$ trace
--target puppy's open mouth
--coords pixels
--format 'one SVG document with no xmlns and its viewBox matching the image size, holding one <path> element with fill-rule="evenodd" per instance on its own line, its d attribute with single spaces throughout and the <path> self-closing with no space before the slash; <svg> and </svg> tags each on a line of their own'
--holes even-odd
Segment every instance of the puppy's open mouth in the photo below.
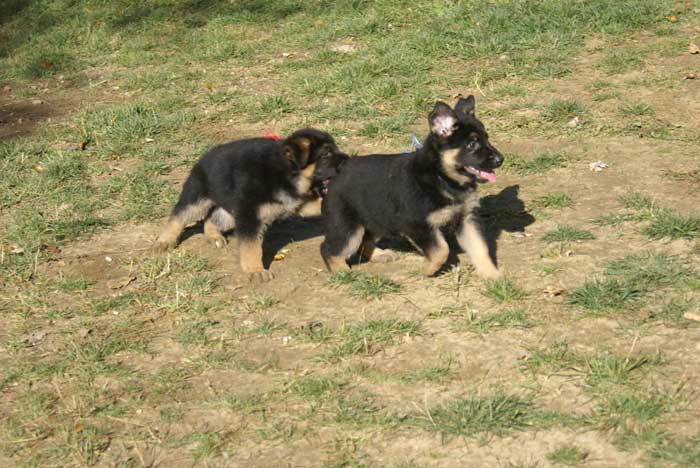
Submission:
<svg viewBox="0 0 700 468">
<path fill-rule="evenodd" d="M 496 175 L 494 171 L 490 170 L 481 170 L 477 169 L 472 166 L 464 166 L 463 170 L 477 177 L 480 182 L 484 182 L 495 183 L 496 181 Z"/>
</svg>

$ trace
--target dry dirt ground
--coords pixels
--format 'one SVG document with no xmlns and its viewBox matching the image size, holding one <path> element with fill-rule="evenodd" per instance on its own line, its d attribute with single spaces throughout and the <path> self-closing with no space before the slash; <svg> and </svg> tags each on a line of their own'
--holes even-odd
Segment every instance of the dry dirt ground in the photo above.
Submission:
<svg viewBox="0 0 700 468">
<path fill-rule="evenodd" d="M 700 80 L 681 80 L 687 73 L 700 73 L 700 57 L 680 53 L 648 61 L 646 67 L 607 78 L 623 95 L 654 108 L 653 120 L 672 128 L 669 138 L 647 138 L 647 119 L 638 131 L 607 132 L 608 123 L 624 121 L 616 112 L 621 100 L 601 101 L 594 112 L 581 116 L 579 132 L 563 122 L 559 134 L 538 136 L 498 122 L 502 111 L 529 120 L 533 109 L 508 107 L 492 89 L 476 97 L 494 144 L 505 154 L 528 162 L 536 154 L 552 150 L 567 155 L 560 167 L 521 171 L 511 165 L 499 173 L 497 182 L 481 189 L 492 212 L 486 215 L 499 266 L 520 294 L 500 296 L 474 275 L 464 257 L 437 278 L 420 277 L 421 256 L 400 245 L 395 263 L 354 265 L 353 270 L 389 280 L 399 287 L 377 286 L 382 297 L 362 297 L 373 285 L 331 284 L 318 253 L 323 231 L 318 221 L 293 219 L 277 223 L 269 231 L 264 252 L 276 279 L 264 285 L 250 285 L 239 271 L 235 244 L 219 251 L 207 243 L 196 225 L 177 249 L 164 256 L 147 251 L 166 218 L 167 208 L 153 221 L 115 225 L 65 245 L 48 259 L 35 264 L 34 281 L 42 283 L 43 312 L 32 311 L 32 318 L 10 315 L 0 333 L 0 361 L 6 370 L 0 409 L 4 426 L 0 464 L 13 467 L 23 463 L 115 466 L 555 466 L 557 449 L 574 446 L 581 465 L 593 467 L 698 465 L 698 450 L 689 458 L 654 457 L 657 442 L 641 434 L 651 420 L 662 447 L 691 440 L 700 433 L 700 408 L 695 391 L 700 384 L 700 346 L 697 323 L 689 319 L 661 320 L 657 312 L 675 298 L 685 304 L 685 315 L 698 314 L 698 234 L 675 240 L 650 238 L 645 231 L 649 219 L 594 224 L 603 215 L 628 213 L 620 198 L 636 192 L 684 215 L 697 215 L 699 182 Z M 643 300 L 594 312 L 570 303 L 572 291 L 602 274 L 609 261 L 649 252 L 665 254 L 696 271 L 686 286 L 656 287 Z M 593 364 L 528 365 L 558 342 L 580 357 L 609 352 L 629 361 L 643 355 L 654 361 L 603 387 L 592 384 Z M 593 44 L 574 62 L 575 73 L 529 90 L 530 102 L 546 102 L 561 95 L 587 104 L 600 92 L 592 85 L 601 75 L 592 66 L 603 52 Z M 26 121 L 70 118 L 77 107 L 62 97 L 54 112 L 49 103 L 26 107 L 3 94 L 0 104 L 3 138 L 32 134 L 35 124 L 5 123 L 21 114 Z M 466 429 L 460 429 L 459 410 L 445 417 L 439 410 L 458 400 L 488 402 L 498 394 L 529 402 L 489 428 L 489 411 L 462 418 Z M 602 410 L 611 394 L 653 395 L 655 390 L 678 399 L 659 417 Z M 571 225 L 592 233 L 595 239 L 547 243 L 542 238 L 559 225 Z M 60 363 L 65 369 L 34 378 L 11 378 L 8 373 L 28 365 Z M 402 150 L 371 139 L 352 136 L 340 143 L 348 151 Z M 47 394 L 50 402 L 28 422 L 26 394 Z M 544 207 L 536 201 L 550 193 L 568 194 L 570 206 Z M 88 286 L 75 292 L 49 286 L 66 278 L 83 278 Z M 3 307 L 23 306 L 23 290 L 7 286 Z M 264 128 L 235 129 L 223 124 L 209 134 L 256 135 Z M 91 363 L 106 370 L 85 377 L 67 361 Z M 124 346 L 96 357 L 88 350 L 116 340 Z M 166 179 L 178 188 L 187 168 L 181 166 Z M 589 163 L 600 160 L 609 166 L 599 173 L 589 170 Z M 519 319 L 486 320 L 515 310 Z M 425 124 L 419 121 L 406 135 L 425 132 Z"/>
</svg>

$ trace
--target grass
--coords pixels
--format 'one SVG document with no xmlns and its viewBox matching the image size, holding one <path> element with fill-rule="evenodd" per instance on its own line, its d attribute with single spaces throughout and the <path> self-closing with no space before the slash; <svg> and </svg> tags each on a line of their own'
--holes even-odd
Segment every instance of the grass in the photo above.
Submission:
<svg viewBox="0 0 700 468">
<path fill-rule="evenodd" d="M 700 236 L 691 202 L 670 196 L 697 179 L 683 149 L 697 143 L 688 113 L 660 114 L 666 103 L 681 102 L 687 82 L 670 66 L 687 53 L 687 31 L 697 29 L 696 5 L 662 0 L 563 2 L 506 0 L 498 2 L 283 0 L 277 2 L 216 0 L 115 2 L 13 0 L 0 3 L 0 173 L 0 308 L 4 313 L 0 344 L 0 385 L 6 410 L 0 423 L 0 458 L 10 466 L 152 465 L 175 459 L 191 465 L 228 465 L 237 455 L 262 452 L 287 461 L 300 457 L 328 466 L 382 466 L 388 458 L 376 444 L 399 437 L 409 445 L 420 437 L 430 461 L 449 460 L 450 446 L 442 444 L 442 435 L 489 440 L 503 449 L 500 459 L 548 464 L 561 459 L 527 458 L 508 434 L 554 427 L 585 428 L 646 465 L 698 466 L 691 394 L 675 390 L 680 356 L 691 355 L 696 323 L 682 316 L 694 311 L 700 282 L 690 249 Z M 451 101 L 456 92 L 476 94 L 479 113 L 495 145 L 508 153 L 500 185 L 484 185 L 482 217 L 509 279 L 484 286 L 469 272 L 429 279 L 399 273 L 414 270 L 410 254 L 394 265 L 368 265 L 326 282 L 317 259 L 288 256 L 271 284 L 240 285 L 234 245 L 225 252 L 212 251 L 197 233 L 169 254 L 148 254 L 149 243 L 174 203 L 184 176 L 204 150 L 229 139 L 290 131 L 309 125 L 330 131 L 343 151 L 363 153 L 396 152 L 408 146 L 411 133 L 426 136 L 426 117 L 436 99 Z M 578 255 L 545 267 L 550 279 L 597 278 L 603 287 L 580 296 L 583 314 L 558 301 L 545 301 L 520 285 L 538 285 L 542 262 L 536 242 L 509 234 L 561 212 L 580 230 L 590 209 L 576 198 L 585 188 L 590 206 L 606 206 L 603 193 L 615 171 L 590 174 L 584 160 L 604 148 L 640 149 L 623 174 L 644 190 L 652 182 L 656 199 L 629 193 L 605 221 L 627 228 L 591 230 L 604 242 L 615 234 L 617 253 L 597 252 L 598 272 Z M 529 349 L 525 358 L 504 363 L 498 371 L 479 373 L 490 358 L 478 340 L 531 343 L 575 329 L 563 343 Z M 655 153 L 671 163 L 655 179 L 640 177 Z M 637 331 L 648 351 L 650 334 L 670 360 L 631 348 Z M 586 402 L 588 410 L 573 416 L 546 409 L 553 396 L 564 407 Z M 590 315 L 615 313 L 616 333 L 591 333 L 604 324 Z M 301 239 L 286 223 L 273 228 L 294 250 Z M 127 288 L 109 289 L 108 278 L 136 278 Z M 416 466 L 409 452 L 388 464 Z M 658 240 L 688 239 L 673 243 L 667 256 Z M 610 464 L 610 453 L 582 463 Z M 640 232 L 652 240 L 639 255 Z M 465 361 L 457 343 L 473 347 Z M 570 131 L 566 124 L 576 116 L 583 123 Z M 654 74 L 635 72 L 649 62 Z M 5 132 L 19 129 L 26 133 L 6 138 Z M 528 372 L 513 374 L 514 364 Z M 555 176 L 567 185 L 548 183 Z"/>
<path fill-rule="evenodd" d="M 529 160 L 516 156 L 512 156 L 505 159 L 504 168 L 515 172 L 522 176 L 543 174 L 553 169 L 566 167 L 571 158 L 566 152 L 542 152 L 535 154 L 533 158 Z"/>
<path fill-rule="evenodd" d="M 573 118 L 584 114 L 585 110 L 581 104 L 572 100 L 553 100 L 544 107 L 541 113 L 541 118 L 546 121 L 554 123 L 563 123 Z"/>
<path fill-rule="evenodd" d="M 675 257 L 660 253 L 647 252 L 639 254 L 630 255 L 621 259 L 609 262 L 603 272 L 603 276 L 586 282 L 581 286 L 573 290 L 568 298 L 571 303 L 591 312 L 622 309 L 646 297 L 660 288 L 683 284 L 698 275 L 695 271 Z"/>
<path fill-rule="evenodd" d="M 568 225 L 558 225 L 556 228 L 546 233 L 543 237 L 543 241 L 547 243 L 558 243 L 579 242 L 587 240 L 594 240 L 595 236 L 591 232 Z"/>
<path fill-rule="evenodd" d="M 579 466 L 583 464 L 588 457 L 588 452 L 585 451 L 573 445 L 564 445 L 555 450 L 547 455 L 547 458 L 552 464 L 562 466 Z"/>
<path fill-rule="evenodd" d="M 349 285 L 352 294 L 365 299 L 380 299 L 388 294 L 400 292 L 402 287 L 397 283 L 389 279 L 382 276 L 353 271 L 343 271 L 332 274 L 327 283 L 333 287 Z"/>
<path fill-rule="evenodd" d="M 573 205 L 573 201 L 570 196 L 562 192 L 551 192 L 544 195 L 533 200 L 532 205 L 533 207 L 541 209 L 560 209 L 570 207 Z"/>
<path fill-rule="evenodd" d="M 416 322 L 397 319 L 377 319 L 348 325 L 337 331 L 335 340 L 332 340 L 331 349 L 324 353 L 321 358 L 333 362 L 348 358 L 354 355 L 371 355 L 394 343 L 401 337 L 409 337 L 420 333 L 420 324 Z"/>
<path fill-rule="evenodd" d="M 468 315 L 465 324 L 467 329 L 483 333 L 496 329 L 509 328 L 528 328 L 532 326 L 532 322 L 528 320 L 522 310 L 512 309 L 497 313 L 475 317 Z"/>
<path fill-rule="evenodd" d="M 534 411 L 532 401 L 515 396 L 500 394 L 485 396 L 477 396 L 455 399 L 437 407 L 425 410 L 425 414 L 413 416 L 409 423 L 430 431 L 450 435 L 473 436 L 482 433 L 501 435 L 514 430 L 523 430 L 528 424 L 528 418 Z"/>
<path fill-rule="evenodd" d="M 520 300 L 528 294 L 510 279 L 505 277 L 488 283 L 487 284 L 485 294 L 496 301 L 504 303 Z"/>
</svg>

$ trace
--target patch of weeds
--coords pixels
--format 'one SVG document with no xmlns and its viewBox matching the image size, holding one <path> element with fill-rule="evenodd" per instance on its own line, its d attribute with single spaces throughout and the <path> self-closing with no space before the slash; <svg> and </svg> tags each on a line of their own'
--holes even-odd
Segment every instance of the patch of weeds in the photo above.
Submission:
<svg viewBox="0 0 700 468">
<path fill-rule="evenodd" d="M 22 419 L 32 420 L 36 420 L 40 418 L 49 416 L 54 413 L 56 403 L 59 399 L 53 393 L 44 391 L 27 391 L 18 398 L 16 410 L 22 417 Z"/>
<path fill-rule="evenodd" d="M 649 451 L 650 457 L 654 460 L 659 460 L 676 464 L 679 467 L 700 467 L 700 437 L 695 436 L 682 440 L 666 440 L 658 444 Z"/>
<path fill-rule="evenodd" d="M 197 274 L 188 274 L 179 278 L 172 287 L 172 291 L 176 292 L 179 296 L 185 298 L 202 297 L 207 295 L 213 291 L 216 287 L 216 281 L 213 274 L 205 272 L 201 272 Z"/>
<path fill-rule="evenodd" d="M 191 451 L 194 463 L 197 464 L 221 454 L 227 441 L 228 434 L 224 432 L 199 432 L 195 431 L 185 435 L 181 440 L 181 444 L 197 444 Z"/>
<path fill-rule="evenodd" d="M 165 422 L 173 423 L 182 421 L 184 418 L 184 412 L 181 407 L 173 406 L 164 406 L 159 409 L 160 419 Z"/>
<path fill-rule="evenodd" d="M 660 253 L 649 252 L 640 254 L 630 255 L 618 260 L 609 262 L 603 273 L 603 277 L 588 281 L 571 292 L 569 302 L 589 311 L 621 310 L 636 300 L 660 288 L 679 284 L 694 276 L 694 272 L 677 258 Z"/>
<path fill-rule="evenodd" d="M 533 411 L 533 405 L 531 400 L 504 394 L 497 394 L 490 396 L 477 396 L 453 400 L 437 407 L 425 410 L 425 414 L 413 416 L 408 419 L 407 424 L 418 426 L 430 431 L 453 435 L 471 436 L 483 433 L 501 435 L 514 430 L 524 429 L 528 424 L 528 418 Z"/>
<path fill-rule="evenodd" d="M 608 351 L 605 351 L 595 356 L 587 358 L 582 363 L 581 371 L 585 376 L 585 381 L 587 385 L 595 389 L 602 391 L 611 386 L 616 385 L 623 385 L 632 381 L 635 377 L 639 370 L 659 365 L 663 362 L 660 355 L 646 356 L 647 355 L 634 356 L 621 356 Z"/>
<path fill-rule="evenodd" d="M 684 314 L 690 311 L 692 306 L 690 301 L 682 299 L 673 298 L 658 309 L 650 312 L 649 316 L 647 317 L 646 321 L 660 321 L 669 326 L 673 326 L 681 328 L 687 328 L 693 325 L 693 321 L 684 318 Z"/>
<path fill-rule="evenodd" d="M 588 452 L 584 451 L 573 445 L 565 445 L 548 454 L 547 455 L 547 459 L 555 465 L 568 466 L 572 467 L 579 466 L 584 463 L 588 456 Z"/>
<path fill-rule="evenodd" d="M 332 361 L 337 361 L 350 356 L 358 354 L 370 355 L 374 354 L 384 347 L 395 342 L 396 337 L 416 335 L 420 333 L 420 326 L 418 322 L 395 319 L 377 319 L 346 326 L 337 331 L 336 335 L 341 342 L 333 346 L 331 350 L 323 354 L 322 358 Z"/>
<path fill-rule="evenodd" d="M 388 294 L 399 292 L 401 289 L 401 285 L 389 279 L 382 276 L 348 270 L 335 273 L 328 279 L 328 284 L 332 286 L 349 285 L 353 294 L 366 299 L 379 299 Z"/>
<path fill-rule="evenodd" d="M 565 167 L 572 158 L 567 154 L 559 151 L 560 152 L 547 152 L 537 153 L 531 161 L 518 156 L 506 158 L 504 164 L 504 169 L 508 170 L 512 170 L 523 176 L 541 174 L 553 169 Z"/>
<path fill-rule="evenodd" d="M 421 369 L 410 371 L 401 377 L 401 381 L 408 383 L 423 381 L 438 383 L 443 383 L 449 380 L 453 371 L 455 365 L 453 357 L 449 355 L 440 358 L 437 363 L 427 365 Z"/>
<path fill-rule="evenodd" d="M 235 394 L 233 395 L 225 395 L 217 399 L 217 404 L 232 411 L 250 414 L 258 412 L 263 412 L 269 408 L 269 401 L 261 394 Z"/>
<path fill-rule="evenodd" d="M 663 238 L 674 239 L 691 239 L 700 237 L 700 216 L 694 215 L 684 215 L 668 209 L 662 209 L 656 211 L 649 226 L 645 229 L 645 233 L 652 239 L 659 239 Z"/>
<path fill-rule="evenodd" d="M 330 393 L 336 392 L 346 386 L 347 382 L 335 380 L 323 377 L 306 376 L 299 379 L 294 380 L 288 384 L 287 389 L 293 394 L 307 400 L 318 400 Z"/>
<path fill-rule="evenodd" d="M 209 330 L 220 322 L 213 320 L 200 320 L 198 321 L 186 321 L 177 332 L 174 339 L 179 343 L 185 345 L 205 345 L 209 340 Z"/>
<path fill-rule="evenodd" d="M 504 277 L 497 280 L 491 281 L 487 284 L 485 294 L 489 297 L 499 302 L 510 302 L 519 300 L 523 298 L 527 295 L 525 291 L 518 286 L 510 279 L 506 277 Z"/>
<path fill-rule="evenodd" d="M 616 99 L 620 97 L 621 96 L 620 92 L 616 91 L 608 91 L 604 92 L 600 92 L 593 95 L 591 99 L 596 102 L 603 102 L 612 99 Z"/>
<path fill-rule="evenodd" d="M 262 294 L 254 297 L 248 301 L 244 304 L 244 308 L 247 312 L 252 313 L 265 311 L 270 309 L 281 302 L 281 301 L 273 296 Z"/>
<path fill-rule="evenodd" d="M 556 342 L 542 349 L 529 349 L 527 357 L 522 363 L 521 368 L 532 372 L 543 371 L 553 374 L 558 373 L 565 369 L 572 370 L 581 362 L 581 357 L 571 350 L 568 344 L 564 342 Z"/>
<path fill-rule="evenodd" d="M 288 325 L 284 322 L 280 322 L 274 319 L 265 319 L 260 325 L 256 327 L 251 329 L 251 332 L 254 333 L 268 335 L 275 331 L 283 330 Z"/>
<path fill-rule="evenodd" d="M 657 388 L 652 388 L 644 391 L 629 389 L 606 396 L 604 401 L 595 409 L 594 417 L 603 429 L 616 431 L 624 433 L 631 432 L 639 432 L 642 426 L 659 420 L 679 405 L 684 403 L 685 399 L 680 393 L 680 389 L 670 393 L 662 391 Z"/>
<path fill-rule="evenodd" d="M 509 328 L 527 328 L 532 326 L 532 323 L 526 318 L 525 313 L 521 310 L 510 309 L 502 312 L 476 317 L 468 315 L 465 324 L 468 329 L 482 333 L 485 333 L 494 329 Z"/>
<path fill-rule="evenodd" d="M 333 416 L 333 422 L 358 426 L 364 426 L 377 420 L 380 408 L 375 402 L 375 397 L 366 391 L 360 391 L 353 394 L 340 397 L 335 402 L 335 412 Z"/>
<path fill-rule="evenodd" d="M 427 317 L 433 319 L 437 319 L 453 317 L 464 317 L 468 314 L 468 310 L 463 306 L 442 306 L 439 310 L 435 311 L 429 313 Z"/>
<path fill-rule="evenodd" d="M 642 59 L 640 59 L 638 51 L 630 50 L 614 50 L 605 55 L 605 57 L 595 66 L 609 74 L 620 74 L 639 67 L 644 63 Z"/>
<path fill-rule="evenodd" d="M 553 192 L 537 198 L 533 200 L 532 204 L 535 208 L 544 209 L 560 209 L 569 207 L 573 205 L 573 201 L 570 196 L 565 193 L 559 192 Z"/>
<path fill-rule="evenodd" d="M 83 464 L 89 466 L 93 466 L 99 461 L 102 454 L 109 446 L 110 442 L 110 438 L 108 434 L 102 430 L 94 426 L 81 423 L 74 425 L 65 426 L 59 429 L 59 436 L 62 440 L 62 449 L 68 452 Z"/>
<path fill-rule="evenodd" d="M 543 237 L 543 241 L 547 243 L 560 243 L 564 244 L 570 242 L 578 242 L 588 240 L 594 240 L 595 236 L 591 232 L 568 225 L 558 225 L 556 228 L 546 233 Z"/>
<path fill-rule="evenodd" d="M 67 293 L 83 291 L 87 290 L 90 285 L 89 281 L 83 278 L 77 277 L 62 277 L 54 282 L 55 287 L 59 290 Z"/>
<path fill-rule="evenodd" d="M 546 121 L 554 123 L 564 123 L 574 117 L 585 114 L 585 110 L 581 104 L 576 101 L 570 100 L 554 100 L 545 106 L 541 113 L 541 117 Z"/>
<path fill-rule="evenodd" d="M 570 304 L 578 306 L 588 311 L 596 312 L 621 309 L 640 297 L 643 293 L 640 289 L 633 285 L 629 285 L 616 280 L 607 278 L 601 279 L 598 278 L 591 281 L 587 281 L 581 286 L 571 291 L 568 300 Z"/>
<path fill-rule="evenodd" d="M 642 116 L 653 115 L 654 111 L 652 107 L 646 103 L 640 102 L 628 102 L 621 105 L 618 109 L 621 115 L 628 117 L 637 116 Z"/>
</svg>

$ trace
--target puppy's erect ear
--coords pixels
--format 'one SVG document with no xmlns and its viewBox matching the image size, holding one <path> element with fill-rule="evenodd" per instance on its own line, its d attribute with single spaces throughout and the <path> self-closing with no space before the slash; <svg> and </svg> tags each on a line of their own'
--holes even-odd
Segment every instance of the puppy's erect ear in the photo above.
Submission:
<svg viewBox="0 0 700 468">
<path fill-rule="evenodd" d="M 292 165 L 300 169 L 306 167 L 309 156 L 311 145 L 311 139 L 304 137 L 297 137 L 299 138 L 290 139 L 284 144 L 283 151 L 283 156 L 292 163 Z"/>
<path fill-rule="evenodd" d="M 454 131 L 457 120 L 456 114 L 450 106 L 444 102 L 438 101 L 429 116 L 429 122 L 431 133 L 439 137 L 446 138 L 450 136 Z"/>
<path fill-rule="evenodd" d="M 475 113 L 475 99 L 473 95 L 470 95 L 466 98 L 460 98 L 455 106 L 455 111 L 462 114 L 466 116 L 473 116 Z"/>
</svg>

